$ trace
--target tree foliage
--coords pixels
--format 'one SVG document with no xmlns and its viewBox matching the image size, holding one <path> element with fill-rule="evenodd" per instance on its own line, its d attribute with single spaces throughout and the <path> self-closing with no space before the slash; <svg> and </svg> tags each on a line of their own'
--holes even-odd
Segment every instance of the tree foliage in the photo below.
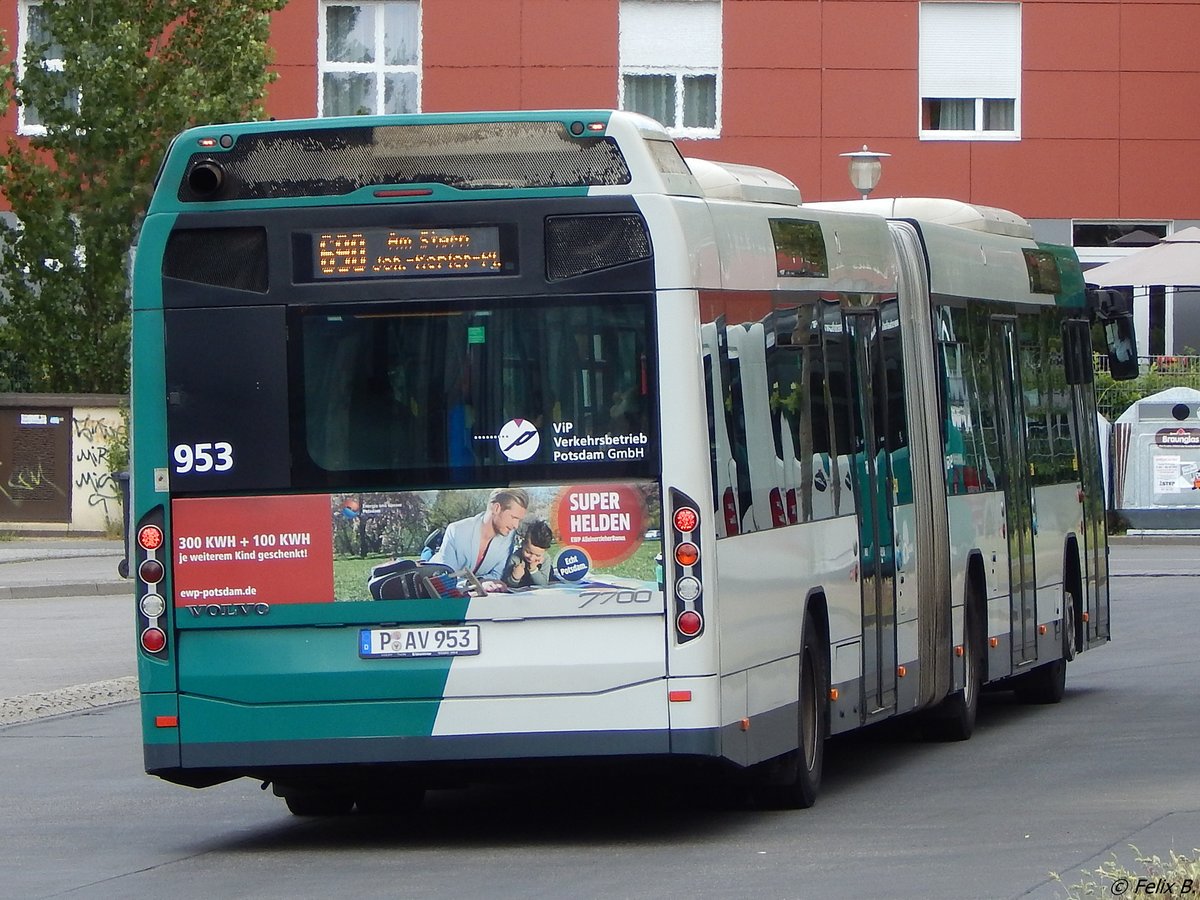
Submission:
<svg viewBox="0 0 1200 900">
<path fill-rule="evenodd" d="M 4 248 L 0 266 L 0 390 L 59 392 L 124 392 L 128 386 L 129 307 L 127 255 L 150 196 L 154 175 L 172 136 L 190 125 L 261 117 L 261 98 L 269 80 L 269 12 L 281 8 L 287 0 L 58 0 L 41 4 L 41 15 L 55 43 L 27 41 L 25 59 L 0 70 L 4 83 L 0 98 L 7 108 L 13 100 L 36 111 L 45 134 L 9 138 L 0 185 L 19 224 L 0 227 Z M 41 60 L 61 55 L 62 67 L 42 65 Z"/>
</svg>

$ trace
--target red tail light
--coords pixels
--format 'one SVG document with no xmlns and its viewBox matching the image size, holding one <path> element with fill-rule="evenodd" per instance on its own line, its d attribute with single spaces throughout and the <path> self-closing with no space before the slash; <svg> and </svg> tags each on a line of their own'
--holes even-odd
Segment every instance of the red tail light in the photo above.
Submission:
<svg viewBox="0 0 1200 900">
<path fill-rule="evenodd" d="M 689 610 L 680 614 L 677 620 L 677 627 L 680 633 L 686 636 L 691 637 L 696 635 L 702 630 L 703 622 L 701 615 L 693 610 Z"/>
<path fill-rule="evenodd" d="M 148 653 L 157 653 L 163 650 L 166 645 L 166 635 L 162 630 L 156 627 L 149 627 L 144 630 L 141 635 L 141 645 Z"/>
<path fill-rule="evenodd" d="M 137 537 L 138 545 L 145 550 L 153 552 L 162 546 L 164 538 L 162 530 L 157 525 L 146 525 L 139 529 Z"/>
<path fill-rule="evenodd" d="M 693 509 L 689 507 L 684 507 L 677 510 L 674 514 L 673 519 L 673 523 L 676 529 L 685 534 L 692 532 L 696 527 L 698 523 L 698 513 Z"/>
<path fill-rule="evenodd" d="M 162 563 L 156 559 L 146 559 L 138 566 L 138 574 L 140 579 L 148 584 L 156 584 L 162 580 L 165 571 Z"/>
</svg>

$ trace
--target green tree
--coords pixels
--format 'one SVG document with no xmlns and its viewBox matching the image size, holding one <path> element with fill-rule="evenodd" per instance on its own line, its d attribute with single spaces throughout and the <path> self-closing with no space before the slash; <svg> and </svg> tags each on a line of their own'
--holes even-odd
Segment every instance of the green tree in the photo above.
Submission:
<svg viewBox="0 0 1200 900">
<path fill-rule="evenodd" d="M 150 196 L 154 174 L 172 137 L 190 125 L 261 117 L 261 95 L 270 81 L 269 13 L 282 7 L 287 0 L 55 0 L 36 6 L 38 27 L 28 35 L 24 59 L 1 69 L 0 103 L 22 103 L 27 115 L 45 127 L 42 135 L 10 138 L 0 176 L 0 187 L 17 219 L 17 227 L 0 226 L 0 372 L 0 390 L 122 393 L 128 389 L 129 308 L 127 255 Z"/>
</svg>

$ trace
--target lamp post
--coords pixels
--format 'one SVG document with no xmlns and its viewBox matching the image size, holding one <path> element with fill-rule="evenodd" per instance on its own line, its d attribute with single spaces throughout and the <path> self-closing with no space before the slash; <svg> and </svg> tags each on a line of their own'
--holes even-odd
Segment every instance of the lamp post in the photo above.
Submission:
<svg viewBox="0 0 1200 900">
<path fill-rule="evenodd" d="M 842 157 L 849 159 L 849 177 L 854 188 L 860 192 L 862 200 L 866 200 L 881 178 L 881 159 L 890 157 L 890 153 L 872 151 L 864 144 L 861 150 L 839 154 Z"/>
</svg>

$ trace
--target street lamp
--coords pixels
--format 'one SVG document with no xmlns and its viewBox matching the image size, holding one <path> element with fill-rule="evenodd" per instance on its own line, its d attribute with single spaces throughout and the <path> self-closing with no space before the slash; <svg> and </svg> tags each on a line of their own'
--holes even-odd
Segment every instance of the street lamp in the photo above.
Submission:
<svg viewBox="0 0 1200 900">
<path fill-rule="evenodd" d="M 872 151 L 864 144 L 861 150 L 839 154 L 842 157 L 849 159 L 849 177 L 852 184 L 861 194 L 863 200 L 866 200 L 881 178 L 881 159 L 890 157 L 890 153 Z"/>
</svg>

